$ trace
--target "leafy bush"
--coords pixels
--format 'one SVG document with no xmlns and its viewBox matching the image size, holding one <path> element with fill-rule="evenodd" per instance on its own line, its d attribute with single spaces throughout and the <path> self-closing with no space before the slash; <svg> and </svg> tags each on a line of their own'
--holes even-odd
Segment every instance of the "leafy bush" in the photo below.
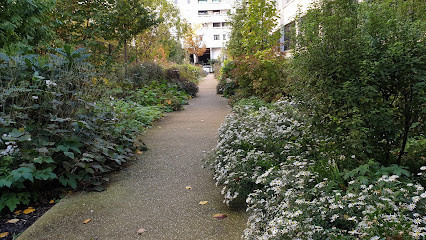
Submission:
<svg viewBox="0 0 426 240">
<path fill-rule="evenodd" d="M 177 90 L 177 86 L 164 84 L 158 86 L 159 90 L 154 98 L 159 98 L 165 106 L 144 106 L 134 101 L 145 102 L 143 91 L 139 96 L 119 87 L 119 85 L 96 73 L 86 61 L 88 56 L 83 49 L 74 50 L 68 45 L 62 49 L 57 49 L 54 54 L 43 56 L 36 55 L 8 56 L 0 53 L 0 70 L 1 74 L 0 95 L 0 161 L 0 211 L 7 208 L 12 211 L 20 204 L 27 204 L 41 196 L 46 187 L 62 187 L 75 189 L 81 187 L 102 190 L 100 184 L 107 180 L 101 175 L 118 168 L 133 156 L 135 148 L 133 139 L 134 135 L 162 115 L 163 110 L 179 109 L 188 97 L 183 93 Z M 131 96 L 135 101 L 114 100 L 110 93 L 116 96 Z M 110 90 L 109 86 L 116 88 Z"/>
<path fill-rule="evenodd" d="M 150 62 L 143 62 L 145 63 L 138 64 L 134 64 L 128 67 L 128 73 L 127 71 L 128 76 L 132 81 L 135 85 L 138 88 L 153 81 L 160 81 L 164 79 L 165 77 L 165 72 L 163 68 L 163 67 L 156 63 Z"/>
<path fill-rule="evenodd" d="M 140 133 L 144 131 L 146 127 L 150 126 L 155 120 L 157 120 L 163 116 L 163 110 L 161 106 L 143 106 L 135 102 L 122 100 L 113 100 L 106 103 L 98 103 L 99 108 L 98 111 L 103 112 L 110 112 L 114 114 L 114 119 L 117 119 L 113 130 L 115 134 L 119 134 L 123 132 L 127 132 L 131 135 Z"/>
<path fill-rule="evenodd" d="M 367 1 L 360 3 L 353 1 L 338 0 L 334 1 L 323 1 L 307 12 L 300 21 L 297 39 L 294 51 L 293 66 L 294 70 L 294 96 L 305 102 L 308 109 L 315 118 L 316 127 L 322 130 L 324 134 L 337 137 L 336 145 L 339 145 L 342 152 L 351 152 L 360 156 L 359 160 L 375 159 L 385 165 L 396 164 L 416 165 L 419 160 L 426 164 L 425 160 L 417 158 L 408 159 L 412 154 L 406 154 L 408 139 L 414 139 L 425 131 L 425 65 L 426 48 L 424 31 L 425 27 L 424 15 L 425 3 L 416 1 Z M 340 167 L 347 167 L 349 162 L 341 162 Z M 365 162 L 348 165 L 354 167 Z"/>
<path fill-rule="evenodd" d="M 190 81 L 183 77 L 181 75 L 177 67 L 173 67 L 166 70 L 166 78 L 170 81 L 177 84 L 182 90 L 192 97 L 195 97 L 198 92 L 198 87 L 195 83 Z"/>
<path fill-rule="evenodd" d="M 237 58 L 231 63 L 224 66 L 224 76 L 228 75 L 228 71 L 231 78 L 237 86 L 236 93 L 237 98 L 254 96 L 258 96 L 268 101 L 277 100 L 282 97 L 287 95 L 286 70 L 285 57 L 270 49 L 268 50 L 258 52 L 253 55 L 245 55 Z"/>
<path fill-rule="evenodd" d="M 175 65 L 174 68 L 175 68 L 179 71 L 179 75 L 181 79 L 186 79 L 191 82 L 196 83 L 198 83 L 201 79 L 201 78 L 205 76 L 205 72 L 203 71 L 201 67 L 194 66 L 190 64 L 183 64 L 181 65 Z"/>
<path fill-rule="evenodd" d="M 180 110 L 183 105 L 187 104 L 188 95 L 186 93 L 179 90 L 179 86 L 173 83 L 167 82 L 152 82 L 152 84 L 146 85 L 142 88 L 137 90 L 134 94 L 132 98 L 134 102 L 143 106 L 159 106 L 166 111 L 173 111 Z"/>
</svg>

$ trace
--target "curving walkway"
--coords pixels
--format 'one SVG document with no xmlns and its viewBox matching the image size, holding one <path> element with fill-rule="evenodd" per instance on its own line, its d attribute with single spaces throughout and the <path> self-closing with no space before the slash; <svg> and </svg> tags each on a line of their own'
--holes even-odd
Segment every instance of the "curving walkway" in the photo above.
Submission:
<svg viewBox="0 0 426 240">
<path fill-rule="evenodd" d="M 222 202 L 223 198 L 218 187 L 214 185 L 210 170 L 202 168 L 204 155 L 216 146 L 217 130 L 230 110 L 225 99 L 215 94 L 216 80 L 210 74 L 199 84 L 200 90 L 198 96 L 190 101 L 190 105 L 186 106 L 184 111 L 170 113 L 144 134 L 142 138 L 150 149 L 139 156 L 137 161 L 112 177 L 112 182 L 104 192 L 77 193 L 67 197 L 57 204 L 21 235 L 18 239 L 39 240 L 91 240 L 134 240 L 138 239 L 151 240 L 229 240 L 240 239 L 247 219 L 246 213 L 232 211 Z M 222 220 L 216 220 L 211 217 L 217 213 L 227 214 L 229 216 Z M 91 218 L 91 222 L 83 225 L 82 221 Z M 199 205 L 199 201 L 208 201 L 207 205 Z M 141 228 L 147 230 L 140 234 L 136 233 Z M 192 189 L 187 191 L 186 187 L 191 185 Z"/>
</svg>

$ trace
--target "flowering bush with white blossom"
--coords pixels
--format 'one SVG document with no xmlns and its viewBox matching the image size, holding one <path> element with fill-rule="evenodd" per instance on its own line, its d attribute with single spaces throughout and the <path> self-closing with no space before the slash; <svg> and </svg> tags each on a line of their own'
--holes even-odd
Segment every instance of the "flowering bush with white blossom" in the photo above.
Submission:
<svg viewBox="0 0 426 240">
<path fill-rule="evenodd" d="M 425 180 L 423 173 L 426 167 L 422 167 L 417 179 L 402 167 L 394 165 L 386 167 L 374 162 L 370 162 L 350 171 L 338 172 L 335 162 L 346 158 L 324 148 L 328 140 L 317 140 L 318 136 L 311 134 L 306 119 L 297 110 L 297 105 L 289 101 L 280 101 L 273 104 L 262 103 L 257 100 L 250 100 L 236 105 L 233 112 L 220 129 L 219 142 L 210 161 L 215 173 L 214 177 L 218 185 L 222 185 L 226 204 L 240 196 L 245 198 L 250 216 L 244 235 L 245 239 L 365 239 L 373 240 L 408 239 L 424 239 L 426 235 L 426 193 L 423 186 L 416 182 Z M 325 169 L 333 173 L 327 175 Z"/>
<path fill-rule="evenodd" d="M 257 177 L 271 167 L 278 167 L 281 162 L 286 159 L 286 156 L 300 154 L 305 151 L 304 147 L 301 143 L 304 127 L 301 118 L 294 103 L 289 101 L 280 101 L 273 104 L 267 104 L 259 100 L 253 99 L 241 103 L 234 106 L 233 113 L 227 117 L 226 121 L 219 130 L 219 141 L 217 146 L 214 151 L 214 156 L 210 160 L 210 164 L 214 169 L 215 173 L 214 177 L 218 185 L 223 185 L 222 193 L 225 194 L 225 202 L 228 203 L 239 196 L 246 198 L 254 189 L 258 189 L 262 185 L 256 182 Z"/>
</svg>

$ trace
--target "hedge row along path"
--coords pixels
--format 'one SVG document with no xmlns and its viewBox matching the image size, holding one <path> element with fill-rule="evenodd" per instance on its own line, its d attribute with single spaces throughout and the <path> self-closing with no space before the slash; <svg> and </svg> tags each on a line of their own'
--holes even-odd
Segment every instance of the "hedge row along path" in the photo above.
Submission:
<svg viewBox="0 0 426 240">
<path fill-rule="evenodd" d="M 125 239 L 180 240 L 229 240 L 240 239 L 248 216 L 242 211 L 231 210 L 222 202 L 223 198 L 218 187 L 214 185 L 211 170 L 203 168 L 203 157 L 217 144 L 217 131 L 230 110 L 226 100 L 215 94 L 216 79 L 210 74 L 199 84 L 200 90 L 198 96 L 190 101 L 190 105 L 186 106 L 184 111 L 170 113 L 142 136 L 143 141 L 147 144 L 149 150 L 139 155 L 137 161 L 113 176 L 112 181 L 104 192 L 74 193 L 63 199 L 26 230 L 18 239 L 57 240 L 100 239 L 117 240 Z M 212 217 L 220 213 L 229 216 L 221 220 Z M 209 201 L 204 205 L 200 205 L 200 201 Z M 87 219 L 92 219 L 87 223 L 82 223 Z"/>
</svg>

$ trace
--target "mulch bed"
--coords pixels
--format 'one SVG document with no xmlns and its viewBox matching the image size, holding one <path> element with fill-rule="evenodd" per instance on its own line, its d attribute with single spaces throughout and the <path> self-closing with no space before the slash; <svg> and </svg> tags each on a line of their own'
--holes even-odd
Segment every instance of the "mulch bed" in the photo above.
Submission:
<svg viewBox="0 0 426 240">
<path fill-rule="evenodd" d="M 6 232 L 10 233 L 5 237 L 0 239 L 3 240 L 11 240 L 15 238 L 24 231 L 30 226 L 40 217 L 52 207 L 56 203 L 47 203 L 43 204 L 36 204 L 34 207 L 35 211 L 27 214 L 22 213 L 24 209 L 19 209 L 14 212 L 4 213 L 0 213 L 0 234 Z M 6 222 L 12 219 L 20 219 L 15 223 L 8 223 Z M 21 210 L 19 214 L 14 214 L 20 210 Z"/>
</svg>

